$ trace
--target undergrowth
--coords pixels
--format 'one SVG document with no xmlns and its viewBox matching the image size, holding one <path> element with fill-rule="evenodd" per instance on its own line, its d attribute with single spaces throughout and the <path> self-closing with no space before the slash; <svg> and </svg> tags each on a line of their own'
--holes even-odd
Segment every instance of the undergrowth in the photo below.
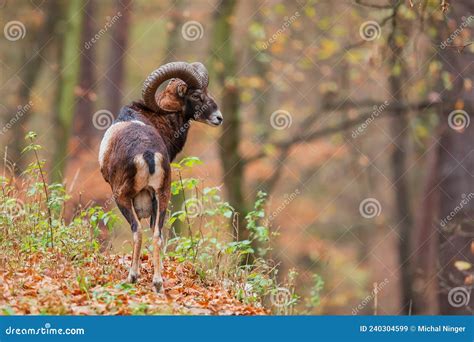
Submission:
<svg viewBox="0 0 474 342">
<path fill-rule="evenodd" d="M 165 231 L 169 232 L 165 247 L 165 257 L 184 264 L 190 263 L 203 284 L 219 284 L 241 302 L 259 307 L 263 306 L 278 314 L 294 314 L 299 303 L 305 303 L 308 310 L 319 305 L 319 298 L 323 283 L 321 278 L 315 275 L 315 285 L 308 298 L 303 301 L 295 292 L 296 270 L 291 270 L 285 277 L 279 274 L 280 265 L 271 259 L 273 233 L 268 225 L 264 224 L 267 194 L 259 191 L 253 208 L 244 218 L 249 240 L 237 240 L 237 213 L 221 196 L 221 188 L 214 186 L 203 186 L 202 180 L 191 177 L 183 177 L 202 161 L 195 157 L 188 157 L 172 165 L 176 180 L 172 182 L 172 195 L 182 198 L 183 207 L 169 213 Z M 26 135 L 27 144 L 22 153 L 32 155 L 34 161 L 17 177 L 14 168 L 5 154 L 3 165 L 3 173 L 0 177 L 1 190 L 0 241 L 0 268 L 11 271 L 31 261 L 29 256 L 39 252 L 43 257 L 38 261 L 53 266 L 58 255 L 69 260 L 76 270 L 78 284 L 87 294 L 88 276 L 81 272 L 81 266 L 92 262 L 105 265 L 100 268 L 104 273 L 115 272 L 104 258 L 110 244 L 102 238 L 104 230 L 112 230 L 121 219 L 114 210 L 108 211 L 99 206 L 78 207 L 72 214 L 66 215 L 66 208 L 71 197 L 62 183 L 49 183 L 45 168 L 45 161 L 40 158 L 41 146 L 35 143 L 36 134 L 31 132 Z M 187 229 L 177 234 L 171 228 L 178 220 Z"/>
</svg>

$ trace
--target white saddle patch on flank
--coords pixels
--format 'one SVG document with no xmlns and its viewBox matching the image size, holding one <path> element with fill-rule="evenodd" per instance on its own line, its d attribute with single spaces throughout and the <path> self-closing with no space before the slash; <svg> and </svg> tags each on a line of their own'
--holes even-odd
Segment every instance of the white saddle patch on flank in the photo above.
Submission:
<svg viewBox="0 0 474 342">
<path fill-rule="evenodd" d="M 136 120 L 132 120 L 130 121 L 123 121 L 117 122 L 111 125 L 106 131 L 101 142 L 99 150 L 99 155 L 98 159 L 100 167 L 102 168 L 104 159 L 106 154 L 109 149 L 111 143 L 115 134 L 116 134 L 124 128 L 131 124 L 138 124 L 146 127 L 146 124 L 140 121 Z"/>
</svg>

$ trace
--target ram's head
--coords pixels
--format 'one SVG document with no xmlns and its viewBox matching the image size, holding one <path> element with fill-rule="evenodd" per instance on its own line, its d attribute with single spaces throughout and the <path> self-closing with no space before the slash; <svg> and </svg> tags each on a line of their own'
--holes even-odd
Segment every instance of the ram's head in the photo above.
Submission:
<svg viewBox="0 0 474 342">
<path fill-rule="evenodd" d="M 223 119 L 222 115 L 213 97 L 208 91 L 209 76 L 207 71 L 203 64 L 199 63 L 173 62 L 164 65 L 152 72 L 145 81 L 142 95 L 146 106 L 157 112 L 173 113 L 184 116 L 186 120 L 193 120 L 203 122 L 213 126 L 218 126 L 222 123 Z M 158 87 L 170 78 L 171 80 L 162 92 L 157 92 Z"/>
</svg>

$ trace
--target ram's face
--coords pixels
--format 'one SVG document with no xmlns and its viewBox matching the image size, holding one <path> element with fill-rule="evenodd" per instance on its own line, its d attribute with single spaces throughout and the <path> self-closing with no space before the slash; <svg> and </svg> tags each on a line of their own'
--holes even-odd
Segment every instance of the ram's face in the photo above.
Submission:
<svg viewBox="0 0 474 342">
<path fill-rule="evenodd" d="M 208 124 L 212 126 L 217 126 L 221 125 L 223 121 L 223 117 L 214 99 L 207 91 L 207 89 L 188 89 L 185 96 L 185 104 L 187 117 L 196 121 L 202 122 Z"/>
<path fill-rule="evenodd" d="M 161 109 L 170 112 L 179 112 L 184 110 L 184 115 L 187 120 L 193 120 L 205 123 L 213 126 L 217 126 L 221 125 L 223 121 L 223 117 L 212 95 L 205 89 L 191 89 L 187 87 L 186 83 L 179 79 L 172 79 L 162 92 L 156 94 L 156 101 Z"/>
</svg>

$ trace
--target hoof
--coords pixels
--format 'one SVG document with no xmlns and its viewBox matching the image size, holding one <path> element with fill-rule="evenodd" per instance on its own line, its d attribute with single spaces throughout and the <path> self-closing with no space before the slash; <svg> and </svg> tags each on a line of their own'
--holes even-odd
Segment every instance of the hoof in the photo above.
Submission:
<svg viewBox="0 0 474 342">
<path fill-rule="evenodd" d="M 138 278 L 138 274 L 131 272 L 130 272 L 127 278 L 127 282 L 132 283 L 136 283 Z"/>
<path fill-rule="evenodd" d="M 159 293 L 162 291 L 163 287 L 163 282 L 162 278 L 154 278 L 152 284 L 153 282 L 153 286 L 156 292 Z"/>
</svg>

